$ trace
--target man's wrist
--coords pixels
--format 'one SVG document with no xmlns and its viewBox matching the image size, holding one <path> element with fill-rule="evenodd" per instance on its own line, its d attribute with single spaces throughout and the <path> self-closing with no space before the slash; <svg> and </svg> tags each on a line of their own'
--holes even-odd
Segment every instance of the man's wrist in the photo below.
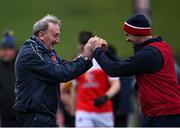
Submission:
<svg viewBox="0 0 180 128">
<path fill-rule="evenodd" d="M 99 46 L 97 46 L 92 49 L 94 51 L 98 48 L 102 48 Z"/>
<path fill-rule="evenodd" d="M 91 58 L 91 57 L 84 55 L 80 56 L 85 60 L 87 61 L 92 59 Z"/>
</svg>

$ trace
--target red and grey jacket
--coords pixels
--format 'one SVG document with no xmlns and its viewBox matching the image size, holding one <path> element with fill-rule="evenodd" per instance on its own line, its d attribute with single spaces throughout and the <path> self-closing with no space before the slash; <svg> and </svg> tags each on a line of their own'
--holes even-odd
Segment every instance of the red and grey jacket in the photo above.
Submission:
<svg viewBox="0 0 180 128">
<path fill-rule="evenodd" d="M 145 73 L 137 75 L 136 76 L 137 82 L 139 86 L 139 94 L 141 106 L 143 113 L 147 116 L 154 116 L 171 115 L 180 114 L 180 86 L 178 85 L 177 78 L 174 65 L 174 61 L 171 47 L 166 43 L 166 42 L 163 41 L 159 42 L 154 42 L 147 45 L 147 46 L 151 46 L 157 48 L 160 52 L 162 56 L 164 61 L 162 66 L 160 70 L 154 73 Z"/>
<path fill-rule="evenodd" d="M 156 116 L 171 115 L 180 114 L 180 87 L 177 83 L 177 79 L 174 67 L 174 62 L 173 58 L 172 51 L 169 45 L 164 42 L 160 37 L 156 37 L 146 41 L 140 45 L 135 46 L 135 54 L 127 59 L 126 60 L 118 59 L 109 52 L 103 52 L 102 48 L 97 48 L 94 53 L 95 58 L 101 67 L 108 75 L 113 76 L 123 76 L 136 75 L 137 81 L 139 88 L 139 94 L 142 110 L 145 116 L 149 116 L 153 117 Z"/>
</svg>

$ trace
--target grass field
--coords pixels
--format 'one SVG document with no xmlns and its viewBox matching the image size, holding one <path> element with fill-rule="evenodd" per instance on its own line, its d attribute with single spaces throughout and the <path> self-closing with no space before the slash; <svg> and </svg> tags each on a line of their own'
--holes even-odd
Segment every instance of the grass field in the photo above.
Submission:
<svg viewBox="0 0 180 128">
<path fill-rule="evenodd" d="M 121 26 L 126 19 L 133 13 L 133 9 L 132 0 L 0 0 L 0 32 L 7 28 L 14 29 L 19 48 L 25 40 L 31 35 L 32 31 L 32 26 L 36 20 L 42 17 L 47 14 L 51 14 L 55 15 L 62 20 L 61 38 L 61 42 L 56 46 L 58 53 L 62 58 L 69 59 L 77 53 L 77 43 L 78 41 L 77 36 L 79 31 L 84 30 L 90 30 L 95 34 L 104 38 L 116 47 L 119 55 L 123 57 L 127 57 L 133 53 L 133 50 L 131 49 L 131 45 L 126 42 L 123 36 L 123 32 L 121 30 Z M 160 35 L 169 42 L 172 46 L 176 55 L 180 54 L 180 31 L 179 27 L 180 21 L 180 15 L 178 15 L 178 8 L 180 1 L 178 0 L 167 1 L 159 0 L 152 0 L 152 14 L 153 34 Z"/>
<path fill-rule="evenodd" d="M 180 11 L 179 7 L 180 3 L 180 0 L 174 0 L 170 1 L 166 0 L 167 1 L 159 0 L 152 0 L 152 15 L 153 23 L 152 21 L 153 27 L 153 33 L 157 35 L 161 35 L 172 47 L 175 54 L 175 56 L 180 56 L 180 15 L 178 14 Z"/>
</svg>

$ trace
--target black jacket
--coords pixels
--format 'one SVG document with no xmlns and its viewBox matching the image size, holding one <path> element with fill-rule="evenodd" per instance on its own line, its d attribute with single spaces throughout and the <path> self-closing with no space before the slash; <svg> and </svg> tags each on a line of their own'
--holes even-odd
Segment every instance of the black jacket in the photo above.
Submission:
<svg viewBox="0 0 180 128">
<path fill-rule="evenodd" d="M 161 43 L 162 39 L 159 37 L 155 37 L 157 38 L 152 38 L 147 40 L 141 44 L 134 47 L 135 52 L 134 56 L 132 56 L 127 59 L 123 60 L 124 59 L 119 59 L 112 55 L 110 51 L 105 52 L 100 48 L 96 48 L 94 52 L 94 56 L 96 60 L 104 71 L 109 75 L 113 77 L 122 76 L 127 76 L 139 74 L 144 73 L 152 73 L 156 72 L 161 69 L 164 60 L 160 52 L 157 48 L 150 46 L 145 46 L 150 43 L 157 42 Z"/>
<path fill-rule="evenodd" d="M 31 38 L 26 41 L 20 50 L 20 51 L 17 57 L 15 65 L 16 80 L 15 91 L 16 95 L 16 99 L 14 107 L 16 111 L 23 112 L 35 112 L 48 113 L 54 115 L 56 114 L 58 101 L 60 96 L 59 87 L 59 83 L 62 82 L 66 82 L 75 78 L 82 74 L 86 71 L 92 66 L 92 62 L 84 59 L 85 58 L 81 57 L 75 60 L 70 62 L 61 60 L 61 59 L 56 56 L 56 60 L 52 60 L 52 55 L 56 55 L 55 51 L 51 51 L 47 49 L 45 45 L 37 38 L 37 37 L 33 36 Z"/>
<path fill-rule="evenodd" d="M 12 108 L 15 102 L 15 95 L 14 91 L 15 81 L 14 64 L 15 60 L 14 60 L 10 62 L 5 62 L 1 60 L 0 61 L 0 115 L 3 117 L 14 117 L 16 116 L 15 112 Z"/>
</svg>

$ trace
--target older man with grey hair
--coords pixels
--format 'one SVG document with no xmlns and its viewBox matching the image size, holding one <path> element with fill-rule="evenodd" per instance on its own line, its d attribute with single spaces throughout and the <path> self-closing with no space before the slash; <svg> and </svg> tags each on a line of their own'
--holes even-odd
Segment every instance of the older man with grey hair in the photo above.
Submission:
<svg viewBox="0 0 180 128">
<path fill-rule="evenodd" d="M 24 44 L 20 50 L 15 63 L 16 81 L 15 89 L 16 97 L 14 108 L 18 113 L 18 121 L 21 126 L 56 126 L 56 117 L 57 105 L 59 98 L 60 94 L 59 89 L 59 82 L 66 82 L 75 78 L 79 76 L 88 70 L 92 65 L 91 56 L 91 52 L 87 47 L 83 55 L 75 60 L 71 61 L 65 61 L 59 58 L 56 53 L 53 46 L 59 42 L 60 29 L 61 27 L 60 21 L 56 17 L 51 15 L 48 15 L 36 22 L 33 27 L 33 34 Z"/>
</svg>

